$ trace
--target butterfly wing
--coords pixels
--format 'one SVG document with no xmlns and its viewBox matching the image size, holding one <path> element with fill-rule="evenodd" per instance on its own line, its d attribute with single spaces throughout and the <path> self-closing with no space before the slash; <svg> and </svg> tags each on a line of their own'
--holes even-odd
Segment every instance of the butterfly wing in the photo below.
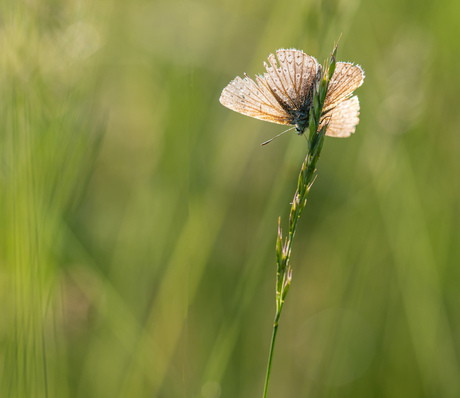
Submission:
<svg viewBox="0 0 460 398">
<path fill-rule="evenodd" d="M 360 66 L 351 64 L 352 63 L 337 62 L 335 71 L 330 81 L 328 90 L 323 108 L 323 113 L 324 113 L 339 105 L 343 101 L 351 95 L 355 89 L 359 87 L 363 82 L 364 78 L 364 73 Z"/>
<path fill-rule="evenodd" d="M 255 82 L 247 75 L 243 78 L 237 77 L 225 87 L 221 94 L 220 101 L 223 105 L 234 111 L 259 119 L 280 124 L 293 124 L 296 117 L 311 98 L 311 91 L 317 75 L 318 65 L 315 59 L 298 50 L 278 50 L 276 54 L 280 65 L 278 66 L 276 56 L 271 54 L 268 59 L 270 66 L 265 63 L 267 72 L 262 76 L 257 76 Z"/>
<path fill-rule="evenodd" d="M 284 125 L 295 124 L 298 120 L 308 116 L 312 94 L 318 80 L 320 68 L 315 58 L 307 55 L 299 50 L 287 50 L 281 49 L 268 57 L 269 64 L 264 64 L 267 71 L 263 76 L 257 76 L 255 81 L 245 74 L 244 78 L 237 77 L 225 87 L 221 94 L 220 101 L 226 107 L 242 114 L 263 120 Z M 359 121 L 359 102 L 357 96 L 349 98 L 355 89 L 363 83 L 364 73 L 360 67 L 349 63 L 337 62 L 335 71 L 330 82 L 323 109 L 323 116 L 321 124 L 329 123 L 327 135 L 337 137 L 346 137 L 353 133 Z"/>
<path fill-rule="evenodd" d="M 308 55 L 299 50 L 292 49 L 290 50 L 281 49 L 276 52 L 276 57 L 272 53 L 268 58 L 270 66 L 265 63 L 264 65 L 267 71 L 265 74 L 265 79 L 270 89 L 284 109 L 295 115 L 306 110 L 311 99 L 312 91 L 316 83 L 318 70 L 318 64 L 315 58 Z M 279 68 L 277 62 L 277 58 L 279 63 Z"/>
<path fill-rule="evenodd" d="M 328 127 L 326 133 L 327 136 L 336 137 L 347 137 L 354 133 L 356 126 L 359 122 L 359 114 L 360 106 L 357 95 L 342 102 L 341 103 L 324 115 L 320 124 L 320 129 L 324 124 L 328 123 Z"/>
<path fill-rule="evenodd" d="M 292 121 L 292 117 L 280 104 L 269 88 L 264 78 L 260 76 L 256 76 L 256 83 L 247 74 L 243 79 L 238 76 L 223 89 L 220 99 L 221 104 L 232 110 L 251 117 L 275 123 L 289 125 Z"/>
</svg>

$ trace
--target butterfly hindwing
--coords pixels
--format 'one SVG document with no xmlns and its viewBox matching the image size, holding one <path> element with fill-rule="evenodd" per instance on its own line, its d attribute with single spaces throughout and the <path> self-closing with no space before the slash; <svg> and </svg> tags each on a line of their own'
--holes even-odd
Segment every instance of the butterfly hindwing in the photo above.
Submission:
<svg viewBox="0 0 460 398">
<path fill-rule="evenodd" d="M 344 101 L 343 101 L 337 106 L 325 114 L 320 125 L 320 129 L 325 123 L 328 123 L 328 127 L 326 133 L 327 136 L 336 137 L 347 137 L 354 133 L 356 126 L 359 122 L 359 113 L 360 107 L 357 95 L 354 96 Z"/>
</svg>

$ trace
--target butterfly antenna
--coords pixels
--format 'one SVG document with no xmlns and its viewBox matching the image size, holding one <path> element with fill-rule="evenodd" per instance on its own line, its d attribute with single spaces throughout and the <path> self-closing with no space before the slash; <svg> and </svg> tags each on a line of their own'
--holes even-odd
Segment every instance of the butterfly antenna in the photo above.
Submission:
<svg viewBox="0 0 460 398">
<path fill-rule="evenodd" d="M 295 126 L 292 127 L 280 133 L 268 140 L 262 143 L 261 142 L 261 146 L 263 146 L 271 142 L 275 139 L 287 132 L 295 128 Z"/>
</svg>

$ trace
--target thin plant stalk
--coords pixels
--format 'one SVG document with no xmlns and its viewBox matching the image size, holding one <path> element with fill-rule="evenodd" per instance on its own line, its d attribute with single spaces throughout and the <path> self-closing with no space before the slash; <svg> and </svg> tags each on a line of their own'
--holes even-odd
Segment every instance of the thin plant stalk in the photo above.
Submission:
<svg viewBox="0 0 460 398">
<path fill-rule="evenodd" d="M 286 296 L 287 296 L 292 278 L 292 270 L 290 264 L 290 259 L 292 244 L 295 234 L 299 218 L 306 204 L 308 194 L 315 179 L 316 165 L 322 149 L 325 135 L 328 126 L 326 122 L 321 128 L 322 110 L 325 100 L 330 80 L 335 70 L 336 62 L 337 44 L 331 55 L 329 62 L 326 62 L 322 69 L 319 83 L 315 88 L 313 95 L 313 105 L 310 111 L 309 130 L 304 133 L 308 143 L 308 152 L 300 171 L 297 188 L 292 202 L 289 219 L 289 232 L 283 243 L 282 231 L 280 224 L 280 217 L 278 220 L 278 232 L 276 245 L 277 265 L 276 294 L 276 309 L 266 375 L 263 398 L 267 397 L 274 350 L 279 323 L 280 318 Z"/>
</svg>

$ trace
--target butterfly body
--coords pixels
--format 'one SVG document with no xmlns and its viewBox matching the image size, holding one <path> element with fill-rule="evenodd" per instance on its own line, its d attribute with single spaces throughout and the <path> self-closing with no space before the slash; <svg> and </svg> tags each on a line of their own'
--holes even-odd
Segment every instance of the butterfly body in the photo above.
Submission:
<svg viewBox="0 0 460 398">
<path fill-rule="evenodd" d="M 256 77 L 255 81 L 246 74 L 244 78 L 237 77 L 225 87 L 221 94 L 220 101 L 223 105 L 239 113 L 259 119 L 279 124 L 295 126 L 297 134 L 302 135 L 309 125 L 309 116 L 312 103 L 313 93 L 319 83 L 321 72 L 321 67 L 314 57 L 310 56 L 299 50 L 292 49 L 288 50 L 281 49 L 268 57 L 268 64 L 264 63 L 267 72 Z M 324 105 L 320 127 L 326 123 L 329 125 L 326 135 L 338 137 L 345 137 L 354 132 L 359 120 L 359 102 L 356 96 L 351 97 L 354 90 L 362 84 L 365 74 L 359 66 L 348 63 L 338 62 L 330 83 Z"/>
</svg>

